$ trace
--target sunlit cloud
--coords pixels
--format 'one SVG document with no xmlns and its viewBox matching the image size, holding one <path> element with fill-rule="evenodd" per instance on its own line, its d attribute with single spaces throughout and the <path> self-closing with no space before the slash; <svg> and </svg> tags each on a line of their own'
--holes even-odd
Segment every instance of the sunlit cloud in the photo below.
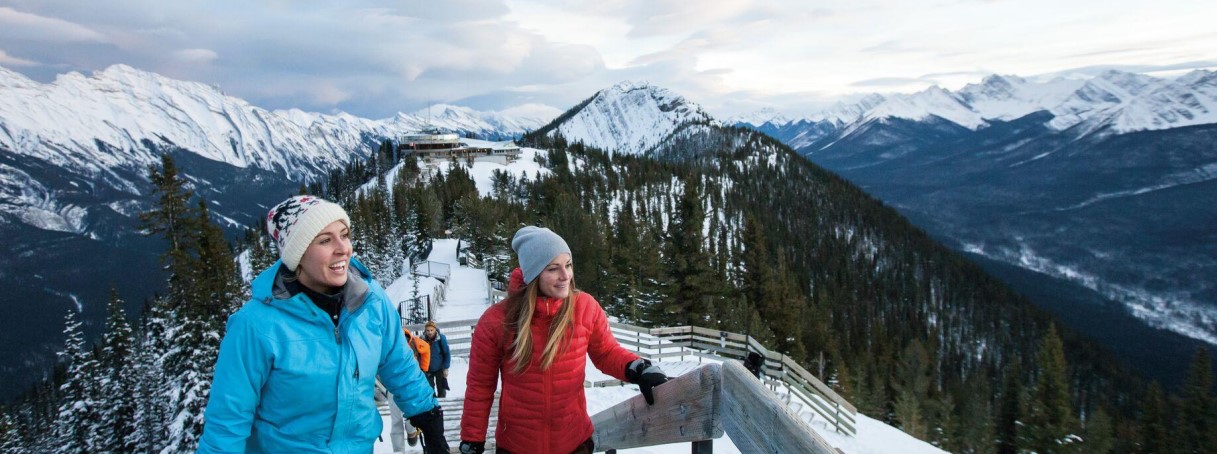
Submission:
<svg viewBox="0 0 1217 454">
<path fill-rule="evenodd" d="M 183 79 L 221 85 L 227 93 L 269 108 L 296 108 L 325 112 L 344 111 L 371 118 L 386 118 L 399 111 L 413 112 L 432 103 L 460 103 L 476 109 L 500 111 L 527 104 L 563 109 L 620 80 L 646 81 L 675 91 L 721 118 L 766 106 L 794 116 L 869 92 L 912 92 L 935 85 L 954 90 L 994 73 L 1031 77 L 1083 73 L 1080 68 L 1118 68 L 1164 75 L 1210 66 L 1217 58 L 1217 32 L 1210 31 L 1217 4 L 1172 0 L 1149 3 L 1127 0 L 1058 2 L 1054 0 L 905 2 L 892 0 L 844 3 L 819 0 L 716 0 L 694 3 L 678 0 L 606 0 L 601 2 L 520 0 L 458 0 L 442 2 L 397 2 L 365 0 L 170 2 L 124 0 L 110 7 L 87 12 L 74 0 L 44 0 L 0 7 L 0 36 L 6 51 L 0 63 L 46 82 L 65 69 L 88 71 L 119 63 Z"/>
</svg>

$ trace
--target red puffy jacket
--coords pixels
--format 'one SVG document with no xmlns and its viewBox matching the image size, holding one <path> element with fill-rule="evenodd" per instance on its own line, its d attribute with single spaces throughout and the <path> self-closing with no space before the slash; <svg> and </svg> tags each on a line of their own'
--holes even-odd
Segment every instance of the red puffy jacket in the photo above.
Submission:
<svg viewBox="0 0 1217 454">
<path fill-rule="evenodd" d="M 590 356 L 596 368 L 622 381 L 628 364 L 639 357 L 620 346 L 610 331 L 606 315 L 596 300 L 586 292 L 575 294 L 572 330 L 568 348 L 559 352 L 549 369 L 539 370 L 550 323 L 565 300 L 540 296 L 530 325 L 534 345 L 530 366 L 519 375 L 512 372 L 514 363 L 510 361 L 510 349 L 513 338 L 504 325 L 505 305 L 502 301 L 490 307 L 480 318 L 473 335 L 463 414 L 461 420 L 461 441 L 484 441 L 494 393 L 500 376 L 503 382 L 496 433 L 496 446 L 511 452 L 564 454 L 572 452 L 594 432 L 587 410 L 584 384 L 586 359 Z M 517 269 L 512 272 L 510 288 L 513 292 L 523 287 L 521 272 Z"/>
</svg>

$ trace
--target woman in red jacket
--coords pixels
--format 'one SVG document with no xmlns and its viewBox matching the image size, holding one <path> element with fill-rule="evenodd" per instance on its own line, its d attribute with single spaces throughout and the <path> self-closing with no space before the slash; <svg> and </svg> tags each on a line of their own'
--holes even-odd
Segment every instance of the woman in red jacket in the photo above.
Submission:
<svg viewBox="0 0 1217 454">
<path fill-rule="evenodd" d="M 508 298 L 489 308 L 480 319 L 473 334 L 464 410 L 461 421 L 461 452 L 477 454 L 484 451 L 489 414 L 499 378 L 503 383 L 496 432 L 496 453 L 591 453 L 593 427 L 587 411 L 583 385 L 587 357 L 600 370 L 609 375 L 638 385 L 649 403 L 653 403 L 652 388 L 668 380 L 660 369 L 620 346 L 611 333 L 605 313 L 593 297 L 576 289 L 573 280 L 573 265 L 570 249 L 562 238 L 548 229 L 529 226 L 521 229 L 514 236 L 512 246 L 520 259 L 520 266 L 511 273 Z"/>
</svg>

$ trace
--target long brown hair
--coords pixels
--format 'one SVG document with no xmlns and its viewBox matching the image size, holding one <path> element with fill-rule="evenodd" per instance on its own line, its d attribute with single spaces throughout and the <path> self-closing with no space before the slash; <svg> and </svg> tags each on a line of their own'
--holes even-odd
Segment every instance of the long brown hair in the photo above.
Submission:
<svg viewBox="0 0 1217 454">
<path fill-rule="evenodd" d="M 509 333 L 514 333 L 514 339 L 512 343 L 510 360 L 515 362 L 512 372 L 519 375 L 530 366 L 533 343 L 530 322 L 535 313 L 537 300 L 540 293 L 539 286 L 540 279 L 536 278 L 522 290 L 511 293 L 505 301 L 506 311 L 504 322 Z M 557 315 L 550 323 L 549 334 L 542 356 L 541 370 L 548 369 L 552 364 L 558 352 L 568 346 L 569 334 L 573 326 L 573 316 L 575 295 L 580 291 L 576 289 L 573 277 L 569 283 L 570 291 Z"/>
</svg>

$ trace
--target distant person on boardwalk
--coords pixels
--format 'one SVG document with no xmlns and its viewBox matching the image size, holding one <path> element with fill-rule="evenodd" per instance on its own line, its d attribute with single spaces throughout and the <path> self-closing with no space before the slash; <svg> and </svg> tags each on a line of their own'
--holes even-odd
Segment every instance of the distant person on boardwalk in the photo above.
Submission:
<svg viewBox="0 0 1217 454">
<path fill-rule="evenodd" d="M 427 370 L 427 379 L 436 392 L 437 397 L 444 398 L 449 388 L 447 378 L 451 360 L 450 350 L 446 336 L 439 332 L 434 321 L 427 321 L 422 338 L 430 345 L 430 366 Z"/>
<path fill-rule="evenodd" d="M 390 433 L 391 444 L 395 453 L 400 453 L 404 452 L 407 441 L 409 446 L 415 446 L 422 431 L 412 425 L 408 419 L 404 418 L 401 410 L 393 400 L 391 395 L 378 380 L 376 397 L 378 405 L 386 400 L 390 411 L 391 428 Z M 413 355 L 419 365 L 421 370 L 426 371 L 430 363 L 430 346 L 426 341 L 410 332 L 409 329 L 403 328 L 403 332 Z"/>
<path fill-rule="evenodd" d="M 654 403 L 653 388 L 667 381 L 666 375 L 657 367 L 620 346 L 611 333 L 605 312 L 594 298 L 574 287 L 573 257 L 565 241 L 549 229 L 529 226 L 519 230 L 511 242 L 520 260 L 520 267 L 511 272 L 508 297 L 486 310 L 473 333 L 464 410 L 461 420 L 461 453 L 480 453 L 484 451 L 489 416 L 498 381 L 502 382 L 496 437 L 496 453 L 591 453 L 593 426 L 587 411 L 583 385 L 587 357 L 604 373 L 637 385 L 649 404 Z"/>
<path fill-rule="evenodd" d="M 216 366 L 198 453 L 286 452 L 299 453 L 371 452 L 382 429 L 382 420 L 373 399 L 378 374 L 400 408 L 423 431 L 428 453 L 450 451 L 443 433 L 443 415 L 407 345 L 398 316 L 385 293 L 362 264 L 351 257 L 350 218 L 340 206 L 313 196 L 294 196 L 269 210 L 267 228 L 281 258 L 251 282 L 252 299 L 229 318 Z"/>
</svg>

